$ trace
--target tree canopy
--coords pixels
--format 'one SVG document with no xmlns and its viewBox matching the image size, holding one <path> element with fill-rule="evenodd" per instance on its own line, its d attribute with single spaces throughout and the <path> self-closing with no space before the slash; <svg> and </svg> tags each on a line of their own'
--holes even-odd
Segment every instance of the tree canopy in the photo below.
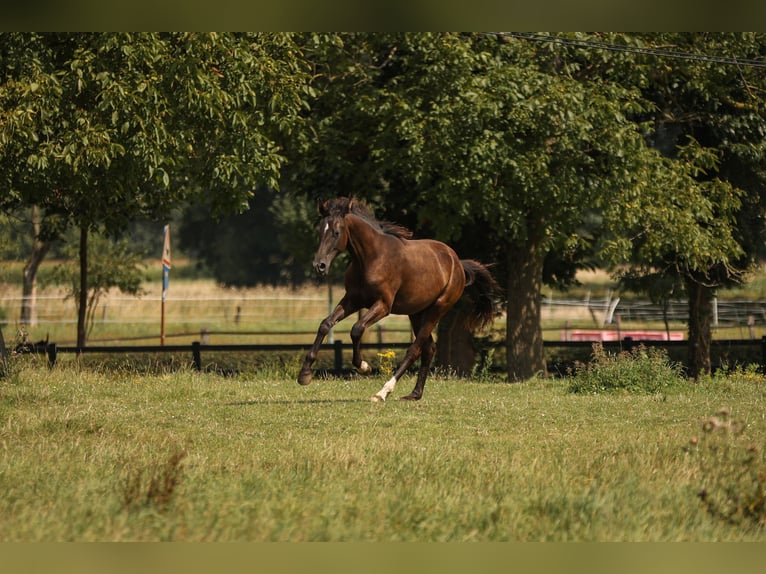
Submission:
<svg viewBox="0 0 766 574">
<path fill-rule="evenodd" d="M 690 297 L 690 337 L 696 350 L 709 333 L 695 321 L 705 315 L 704 304 L 716 287 L 740 280 L 762 249 L 766 174 L 766 125 L 764 63 L 766 35 L 751 33 L 576 33 L 551 35 L 458 33 L 240 34 L 4 34 L 0 35 L 0 208 L 7 212 L 19 206 L 40 206 L 50 231 L 69 226 L 119 233 L 133 217 L 158 217 L 173 208 L 196 202 L 203 215 L 252 209 L 256 189 L 288 190 L 273 197 L 270 213 L 283 225 L 295 225 L 280 241 L 294 249 L 305 243 L 310 217 L 308 209 L 318 199 L 342 195 L 363 197 L 384 217 L 455 245 L 461 255 L 492 263 L 507 292 L 507 359 L 510 379 L 523 379 L 545 370 L 540 315 L 543 281 L 571 279 L 575 268 L 596 257 L 638 278 L 653 277 Z"/>
<path fill-rule="evenodd" d="M 43 214 L 42 232 L 54 236 L 69 225 L 82 229 L 81 259 L 86 258 L 85 243 L 88 229 L 118 236 L 135 217 L 168 217 L 172 208 L 203 197 L 213 215 L 245 209 L 258 186 L 277 186 L 283 158 L 280 140 L 299 126 L 307 92 L 305 64 L 290 34 L 145 33 L 137 34 L 97 33 L 0 33 L 0 192 L 0 210 L 9 211 L 24 205 L 38 205 Z M 78 343 L 84 344 L 84 315 L 78 325 Z M 82 262 L 82 282 L 86 280 L 86 263 Z"/>
<path fill-rule="evenodd" d="M 346 34 L 308 43 L 307 52 L 316 63 L 315 88 L 319 95 L 309 119 L 320 144 L 299 158 L 304 162 L 298 184 L 310 194 L 357 194 L 376 202 L 387 217 L 414 225 L 420 233 L 468 246 L 500 264 L 496 271 L 506 278 L 508 366 L 511 379 L 526 378 L 545 369 L 540 321 L 541 286 L 546 258 L 554 254 L 575 263 L 597 237 L 583 231 L 594 212 L 604 219 L 599 243 L 603 256 L 616 264 L 629 261 L 632 253 L 649 266 L 670 249 L 679 251 L 678 264 L 703 275 L 716 265 L 739 273 L 743 252 L 733 225 L 743 196 L 728 179 L 716 177 L 720 151 L 701 137 L 666 139 L 668 107 L 662 105 L 681 81 L 689 82 L 686 94 L 669 110 L 692 110 L 700 97 L 715 109 L 723 69 L 735 104 L 758 84 L 757 78 L 737 82 L 736 65 L 699 66 L 694 60 L 685 66 L 640 49 L 658 44 L 717 53 L 725 45 L 728 54 L 751 57 L 754 49 L 763 51 L 762 36 L 703 37 L 692 47 L 691 36 L 644 36 L 632 34 L 560 35 L 561 42 L 541 42 L 506 35 L 466 34 Z M 749 153 L 755 131 L 741 142 L 740 157 Z"/>
<path fill-rule="evenodd" d="M 34 203 L 73 224 L 120 230 L 136 215 L 164 216 L 169 209 L 203 195 L 216 213 L 242 209 L 259 185 L 277 186 L 282 162 L 280 139 L 297 125 L 305 96 L 305 69 L 289 34 L 105 34 L 101 33 L 53 34 L 8 33 L 0 35 L 0 59 L 4 80 L 0 86 L 0 107 L 4 117 L 0 129 L 3 199 L 5 209 L 16 203 Z"/>
</svg>

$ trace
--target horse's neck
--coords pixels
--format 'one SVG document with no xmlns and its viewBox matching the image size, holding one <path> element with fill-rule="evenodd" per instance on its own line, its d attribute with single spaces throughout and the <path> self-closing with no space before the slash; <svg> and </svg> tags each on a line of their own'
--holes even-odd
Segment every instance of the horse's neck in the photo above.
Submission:
<svg viewBox="0 0 766 574">
<path fill-rule="evenodd" d="M 346 216 L 349 233 L 349 250 L 352 256 L 361 261 L 366 261 L 380 254 L 381 248 L 386 238 L 384 234 L 362 218 L 352 214 Z"/>
</svg>

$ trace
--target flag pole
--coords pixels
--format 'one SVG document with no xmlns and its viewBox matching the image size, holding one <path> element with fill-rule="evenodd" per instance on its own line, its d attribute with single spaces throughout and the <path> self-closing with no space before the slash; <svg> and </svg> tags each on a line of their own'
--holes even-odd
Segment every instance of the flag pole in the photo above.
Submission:
<svg viewBox="0 0 766 574">
<path fill-rule="evenodd" d="M 163 279 L 163 283 L 161 299 L 161 331 L 160 336 L 161 342 L 161 346 L 165 346 L 165 304 L 169 281 L 169 273 L 171 266 L 170 233 L 170 228 L 169 224 L 164 226 L 164 240 L 162 257 Z"/>
</svg>

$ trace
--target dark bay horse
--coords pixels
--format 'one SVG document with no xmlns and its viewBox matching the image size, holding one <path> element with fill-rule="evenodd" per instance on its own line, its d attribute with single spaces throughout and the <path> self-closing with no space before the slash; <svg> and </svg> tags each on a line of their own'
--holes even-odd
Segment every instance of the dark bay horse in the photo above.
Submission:
<svg viewBox="0 0 766 574">
<path fill-rule="evenodd" d="M 469 329 L 481 328 L 490 324 L 495 316 L 499 288 L 487 267 L 473 260 L 460 260 L 452 248 L 441 242 L 427 239 L 413 240 L 411 231 L 392 223 L 378 221 L 367 206 L 355 199 L 342 197 L 319 204 L 322 219 L 319 226 L 320 243 L 312 264 L 319 275 L 325 275 L 335 257 L 344 251 L 349 251 L 351 261 L 345 273 L 345 294 L 332 313 L 321 322 L 313 346 L 306 355 L 297 381 L 303 385 L 311 383 L 312 373 L 311 366 L 316 359 L 319 347 L 327 334 L 336 323 L 361 310 L 365 310 L 351 329 L 353 348 L 353 365 L 363 374 L 371 371 L 369 364 L 362 359 L 360 349 L 361 338 L 367 328 L 390 314 L 409 315 L 415 338 L 397 369 L 372 400 L 384 401 L 405 371 L 420 357 L 421 361 L 416 384 L 412 392 L 402 399 L 417 400 L 421 398 L 435 348 L 432 332 L 441 318 L 461 297 L 467 284 L 476 290 L 469 316 Z"/>
</svg>

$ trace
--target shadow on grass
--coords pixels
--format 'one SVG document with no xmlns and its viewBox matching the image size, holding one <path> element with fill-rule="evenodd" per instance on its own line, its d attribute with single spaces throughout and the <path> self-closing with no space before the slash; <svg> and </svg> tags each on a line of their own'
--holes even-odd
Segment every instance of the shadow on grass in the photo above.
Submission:
<svg viewBox="0 0 766 574">
<path fill-rule="evenodd" d="M 253 399 L 253 400 L 224 403 L 224 406 L 243 406 L 266 405 L 297 404 L 326 404 L 349 403 L 370 403 L 370 398 L 339 398 L 337 399 L 299 399 L 295 400 L 281 399 Z"/>
</svg>

